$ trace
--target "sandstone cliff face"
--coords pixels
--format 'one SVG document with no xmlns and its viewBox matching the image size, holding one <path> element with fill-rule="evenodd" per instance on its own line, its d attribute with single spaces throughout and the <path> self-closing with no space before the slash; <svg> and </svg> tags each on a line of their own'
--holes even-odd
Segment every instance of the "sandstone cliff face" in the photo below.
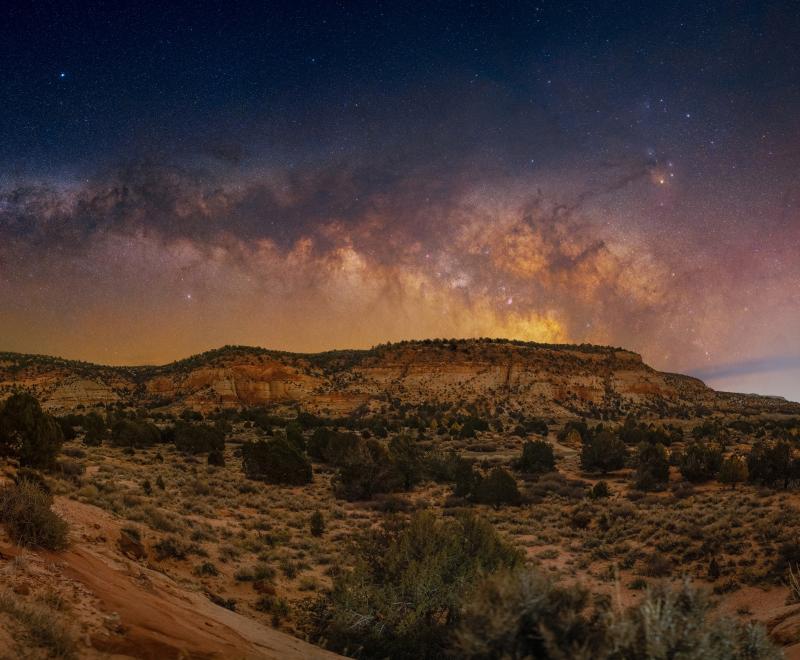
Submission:
<svg viewBox="0 0 800 660">
<path fill-rule="evenodd" d="M 113 404 L 120 400 L 120 396 L 110 387 L 101 381 L 82 378 L 67 377 L 63 382 L 55 387 L 47 398 L 48 407 L 63 409 L 72 409 L 82 404 L 86 406 Z"/>
<path fill-rule="evenodd" d="M 285 403 L 323 414 L 346 414 L 357 408 L 390 397 L 413 404 L 428 401 L 453 403 L 482 399 L 525 410 L 530 414 L 569 416 L 651 408 L 664 411 L 701 405 L 712 409 L 733 410 L 749 407 L 760 410 L 800 412 L 799 405 L 763 397 L 717 393 L 695 378 L 659 372 L 646 365 L 637 354 L 614 348 L 586 346 L 557 346 L 495 341 L 465 340 L 454 342 L 410 342 L 362 351 L 344 351 L 310 355 L 291 354 L 232 346 L 161 367 L 109 368 L 35 356 L 0 354 L 0 397 L 18 387 L 35 393 L 48 409 L 56 411 L 118 403 L 178 410 L 188 407 L 204 411 L 220 407 L 243 407 Z"/>
<path fill-rule="evenodd" d="M 171 399 L 186 398 L 200 402 L 252 406 L 264 405 L 273 402 L 290 400 L 303 401 L 321 384 L 319 380 L 277 362 L 266 364 L 253 364 L 246 362 L 236 362 L 223 367 L 201 367 L 190 371 L 182 376 L 159 376 L 145 382 L 145 391 L 152 396 Z"/>
</svg>

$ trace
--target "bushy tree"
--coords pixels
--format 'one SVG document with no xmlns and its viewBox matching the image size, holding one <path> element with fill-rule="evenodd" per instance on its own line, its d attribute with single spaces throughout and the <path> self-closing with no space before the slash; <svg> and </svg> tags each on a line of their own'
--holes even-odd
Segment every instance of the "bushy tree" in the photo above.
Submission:
<svg viewBox="0 0 800 660">
<path fill-rule="evenodd" d="M 629 446 L 637 446 L 643 442 L 648 442 L 652 444 L 661 444 L 667 448 L 675 441 L 681 440 L 683 435 L 680 429 L 673 427 L 666 428 L 640 422 L 638 422 L 634 417 L 628 416 L 619 431 L 619 438 Z"/>
<path fill-rule="evenodd" d="M 742 456 L 736 455 L 732 455 L 723 461 L 719 473 L 719 478 L 720 482 L 730 485 L 734 488 L 737 483 L 747 482 L 748 478 L 748 467 L 747 462 Z"/>
<path fill-rule="evenodd" d="M 785 490 L 792 481 L 797 480 L 800 472 L 798 461 L 794 458 L 792 449 L 788 442 L 782 441 L 771 443 L 764 440 L 758 440 L 752 447 L 747 459 L 747 464 L 750 481 L 769 486 L 782 486 Z"/>
<path fill-rule="evenodd" d="M 532 440 L 534 441 L 525 442 L 523 446 L 522 455 L 515 465 L 520 471 L 533 474 L 551 472 L 555 470 L 555 458 L 552 445 L 544 440 Z"/>
<path fill-rule="evenodd" d="M 454 466 L 454 495 L 458 497 L 466 497 L 472 494 L 482 478 L 479 472 L 476 470 L 472 461 L 459 456 Z"/>
<path fill-rule="evenodd" d="M 462 420 L 461 428 L 459 432 L 459 438 L 474 438 L 477 431 L 485 431 L 489 430 L 488 422 L 482 418 L 474 417 L 467 417 Z"/>
<path fill-rule="evenodd" d="M 219 428 L 204 424 L 192 424 L 184 422 L 180 422 L 175 425 L 173 439 L 176 449 L 182 452 L 192 454 L 211 452 L 223 452 L 225 435 Z"/>
<path fill-rule="evenodd" d="M 513 431 L 514 435 L 524 437 L 529 434 L 533 434 L 547 436 L 549 432 L 548 424 L 544 420 L 536 418 L 530 419 L 521 419 L 519 423 Z M 499 428 L 497 432 L 502 432 L 502 428 Z"/>
<path fill-rule="evenodd" d="M 340 432 L 324 427 L 318 427 L 314 431 L 307 444 L 308 455 L 314 459 L 338 466 L 344 463 L 348 455 L 358 446 L 362 439 L 357 434 L 350 432 Z"/>
<path fill-rule="evenodd" d="M 401 434 L 391 438 L 389 445 L 389 452 L 394 472 L 402 482 L 402 489 L 407 491 L 412 489 L 422 478 L 423 455 L 417 442 L 409 435 Z"/>
<path fill-rule="evenodd" d="M 494 467 L 487 476 L 479 479 L 473 490 L 472 495 L 475 502 L 490 505 L 496 508 L 506 504 L 512 505 L 520 503 L 520 495 L 515 478 L 508 471 L 500 467 Z"/>
<path fill-rule="evenodd" d="M 55 461 L 64 439 L 63 433 L 59 424 L 54 418 L 43 412 L 36 398 L 26 393 L 15 393 L 0 405 L 0 455 L 17 459 L 22 466 L 41 469 L 52 469 L 55 465 Z"/>
<path fill-rule="evenodd" d="M 65 416 L 60 416 L 55 418 L 61 429 L 64 440 L 69 441 L 74 440 L 77 436 L 76 426 L 80 424 L 79 415 L 67 415 Z"/>
<path fill-rule="evenodd" d="M 99 446 L 108 436 L 108 428 L 104 419 L 96 412 L 92 411 L 85 415 L 82 421 L 82 426 L 85 432 L 83 440 L 84 444 L 88 446 Z"/>
<path fill-rule="evenodd" d="M 580 459 L 582 469 L 591 472 L 598 472 L 605 473 L 624 467 L 627 456 L 627 448 L 624 442 L 611 432 L 606 430 L 602 430 L 593 434 L 590 434 L 588 438 L 583 440 Z"/>
<path fill-rule="evenodd" d="M 655 444 L 644 442 L 638 446 L 635 458 L 635 466 L 634 479 L 636 487 L 641 490 L 653 490 L 661 487 L 669 481 L 669 463 L 664 446 L 659 443 Z"/>
<path fill-rule="evenodd" d="M 440 521 L 432 512 L 417 512 L 406 524 L 396 527 L 386 525 L 362 541 L 354 570 L 343 572 L 335 578 L 329 610 L 323 620 L 323 633 L 335 650 L 346 651 L 359 649 L 364 657 L 419 658 L 438 658 L 444 654 L 449 632 L 457 622 L 462 598 L 480 576 L 500 568 L 517 565 L 521 560 L 520 554 L 502 541 L 490 525 L 481 519 L 465 513 Z"/>
<path fill-rule="evenodd" d="M 402 489 L 402 477 L 394 470 L 389 452 L 382 442 L 371 438 L 366 440 L 360 439 L 341 460 L 340 468 L 334 480 L 334 491 L 338 497 L 353 501 L 372 498 L 376 494 L 396 491 Z"/>
<path fill-rule="evenodd" d="M 722 448 L 715 444 L 696 442 L 692 442 L 685 450 L 680 457 L 679 468 L 682 476 L 689 481 L 696 483 L 707 481 L 715 477 L 719 471 L 722 463 Z"/>
<path fill-rule="evenodd" d="M 268 483 L 286 485 L 302 485 L 311 482 L 313 476 L 312 467 L 306 456 L 297 450 L 295 446 L 283 437 L 275 437 L 265 441 L 247 442 L 242 445 L 242 460 L 244 472 L 248 478 L 264 481 Z"/>
<path fill-rule="evenodd" d="M 155 425 L 139 420 L 121 419 L 114 423 L 111 430 L 111 441 L 112 445 L 120 447 L 137 448 L 145 448 L 161 442 L 161 433 Z"/>
<path fill-rule="evenodd" d="M 180 415 L 180 419 L 187 422 L 201 422 L 204 418 L 202 413 L 188 408 L 182 411 Z"/>
</svg>

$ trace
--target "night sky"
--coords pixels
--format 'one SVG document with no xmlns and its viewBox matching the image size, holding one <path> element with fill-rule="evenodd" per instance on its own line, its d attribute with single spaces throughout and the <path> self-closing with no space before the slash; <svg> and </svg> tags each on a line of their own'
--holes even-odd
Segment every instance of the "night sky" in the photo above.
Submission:
<svg viewBox="0 0 800 660">
<path fill-rule="evenodd" d="M 159 363 L 230 343 L 303 351 L 371 345 L 409 337 L 497 336 L 549 342 L 589 342 L 629 347 L 658 369 L 695 374 L 719 389 L 779 394 L 800 401 L 800 12 L 798 2 L 727 2 L 468 3 L 163 3 L 124 8 L 123 3 L 6 3 L 0 20 L 0 349 L 53 354 L 112 364 Z"/>
</svg>

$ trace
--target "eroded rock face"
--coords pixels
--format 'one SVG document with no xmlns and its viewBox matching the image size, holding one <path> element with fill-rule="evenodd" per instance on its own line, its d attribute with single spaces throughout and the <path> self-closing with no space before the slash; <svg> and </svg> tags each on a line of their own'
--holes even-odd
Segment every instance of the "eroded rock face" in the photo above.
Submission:
<svg viewBox="0 0 800 660">
<path fill-rule="evenodd" d="M 589 346 L 556 346 L 480 340 L 462 340 L 455 342 L 411 342 L 363 351 L 344 351 L 311 355 L 290 354 L 243 347 L 229 347 L 161 367 L 111 368 L 40 357 L 0 353 L 0 398 L 16 388 L 26 389 L 38 396 L 46 408 L 57 411 L 117 403 L 181 410 L 187 407 L 205 411 L 221 407 L 244 407 L 286 403 L 322 414 L 345 414 L 389 396 L 412 404 L 425 401 L 460 402 L 481 398 L 494 402 L 506 402 L 538 415 L 577 415 L 647 406 L 672 407 L 701 405 L 720 410 L 747 407 L 766 410 L 800 409 L 798 405 L 763 397 L 717 393 L 695 378 L 659 372 L 644 364 L 639 355 L 619 349 Z"/>
<path fill-rule="evenodd" d="M 307 398 L 314 389 L 323 383 L 320 380 L 276 362 L 268 364 L 235 363 L 224 367 L 213 368 L 203 367 L 191 371 L 181 377 L 173 378 L 162 375 L 146 382 L 146 391 L 151 395 L 176 398 L 185 397 L 194 398 L 197 402 L 206 401 L 234 405 L 257 406 L 280 401 L 301 401 Z"/>
<path fill-rule="evenodd" d="M 56 386 L 44 402 L 45 408 L 56 410 L 69 410 L 81 405 L 89 407 L 100 404 L 105 405 L 117 402 L 121 397 L 110 387 L 101 381 L 82 378 L 73 379 L 69 378 L 64 382 Z"/>
</svg>

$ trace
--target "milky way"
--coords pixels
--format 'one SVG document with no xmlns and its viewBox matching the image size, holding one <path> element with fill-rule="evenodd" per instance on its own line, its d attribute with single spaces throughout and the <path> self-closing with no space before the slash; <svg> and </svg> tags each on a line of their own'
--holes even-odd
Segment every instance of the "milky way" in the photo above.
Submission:
<svg viewBox="0 0 800 660">
<path fill-rule="evenodd" d="M 19 37 L 43 15 L 19 13 L 15 34 L 6 34 L 3 105 L 16 107 L 0 124 L 0 347 L 120 364 L 163 362 L 231 342 L 310 352 L 421 337 L 498 336 L 549 342 L 590 342 L 628 347 L 658 368 L 699 374 L 716 386 L 800 397 L 800 105 L 794 11 L 782 6 L 728 8 L 722 3 L 703 12 L 627 13 L 547 8 L 519 10 L 439 8 L 431 14 L 309 7 L 248 14 L 216 31 L 212 20 L 188 9 L 180 25 L 147 16 L 121 30 L 128 14 L 108 14 L 104 27 L 69 15 L 47 16 L 34 41 L 55 38 L 46 58 Z M 127 86 L 117 76 L 124 68 L 135 73 Z M 163 63 L 170 54 L 188 68 Z"/>
</svg>

